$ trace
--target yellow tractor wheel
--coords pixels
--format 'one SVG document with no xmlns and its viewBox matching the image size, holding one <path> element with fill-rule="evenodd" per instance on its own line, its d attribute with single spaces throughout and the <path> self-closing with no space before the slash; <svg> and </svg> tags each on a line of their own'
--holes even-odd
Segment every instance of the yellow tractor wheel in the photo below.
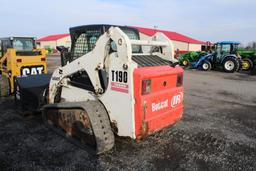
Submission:
<svg viewBox="0 0 256 171">
<path fill-rule="evenodd" d="M 244 71 L 248 71 L 252 68 L 253 64 L 251 60 L 247 58 L 245 58 L 244 60 L 243 58 L 242 64 L 242 68 Z"/>
<path fill-rule="evenodd" d="M 188 60 L 184 60 L 182 63 L 183 66 L 188 66 L 189 62 Z"/>
<path fill-rule="evenodd" d="M 10 86 L 9 81 L 7 77 L 3 75 L 0 75 L 0 97 L 5 97 L 10 95 Z"/>
</svg>

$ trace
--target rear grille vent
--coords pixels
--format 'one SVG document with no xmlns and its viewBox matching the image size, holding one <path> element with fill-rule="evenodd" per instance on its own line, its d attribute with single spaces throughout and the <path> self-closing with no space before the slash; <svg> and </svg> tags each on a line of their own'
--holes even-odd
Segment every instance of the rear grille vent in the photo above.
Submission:
<svg viewBox="0 0 256 171">
<path fill-rule="evenodd" d="M 137 63 L 139 67 L 145 67 L 156 66 L 160 66 L 169 65 L 170 63 L 170 61 L 165 60 L 155 55 L 134 55 L 133 57 L 132 55 L 132 60 Z"/>
<path fill-rule="evenodd" d="M 16 54 L 18 56 L 37 56 L 41 55 L 41 52 L 35 51 L 17 51 Z"/>
</svg>

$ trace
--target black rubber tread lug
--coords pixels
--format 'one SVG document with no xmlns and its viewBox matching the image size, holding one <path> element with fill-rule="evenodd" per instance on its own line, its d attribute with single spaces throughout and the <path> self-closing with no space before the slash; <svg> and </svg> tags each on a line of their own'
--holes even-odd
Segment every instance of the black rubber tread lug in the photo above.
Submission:
<svg viewBox="0 0 256 171">
<path fill-rule="evenodd" d="M 96 139 L 97 145 L 97 153 L 99 154 L 107 151 L 113 148 L 114 144 L 114 135 L 111 128 L 109 118 L 104 106 L 99 102 L 97 101 L 88 101 L 82 105 L 84 106 L 83 108 L 87 113 L 90 119 L 94 133 Z"/>
</svg>

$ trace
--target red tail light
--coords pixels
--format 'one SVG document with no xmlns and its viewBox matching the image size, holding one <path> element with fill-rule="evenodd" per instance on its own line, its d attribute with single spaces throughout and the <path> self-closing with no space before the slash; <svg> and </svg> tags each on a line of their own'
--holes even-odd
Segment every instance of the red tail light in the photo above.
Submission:
<svg viewBox="0 0 256 171">
<path fill-rule="evenodd" d="M 181 87 L 183 84 L 183 76 L 184 75 L 180 74 L 178 75 L 177 76 L 177 81 L 176 85 L 177 87 Z"/>
<path fill-rule="evenodd" d="M 17 63 L 21 63 L 22 61 L 22 59 L 17 59 L 16 61 Z"/>
<path fill-rule="evenodd" d="M 46 58 L 41 58 L 41 61 L 46 61 Z"/>
<path fill-rule="evenodd" d="M 143 80 L 142 83 L 142 95 L 145 95 L 150 93 L 151 91 L 151 80 Z"/>
</svg>

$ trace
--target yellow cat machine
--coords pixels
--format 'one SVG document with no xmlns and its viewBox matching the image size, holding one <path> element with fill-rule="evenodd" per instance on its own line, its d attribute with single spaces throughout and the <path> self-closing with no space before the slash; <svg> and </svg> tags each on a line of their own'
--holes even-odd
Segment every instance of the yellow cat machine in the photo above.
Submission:
<svg viewBox="0 0 256 171">
<path fill-rule="evenodd" d="M 14 92 L 15 78 L 21 76 L 33 75 L 42 74 L 47 74 L 46 59 L 46 51 L 43 49 L 36 49 L 35 39 L 32 37 L 8 37 L 6 38 L 0 38 L 0 97 L 8 96 Z"/>
</svg>

